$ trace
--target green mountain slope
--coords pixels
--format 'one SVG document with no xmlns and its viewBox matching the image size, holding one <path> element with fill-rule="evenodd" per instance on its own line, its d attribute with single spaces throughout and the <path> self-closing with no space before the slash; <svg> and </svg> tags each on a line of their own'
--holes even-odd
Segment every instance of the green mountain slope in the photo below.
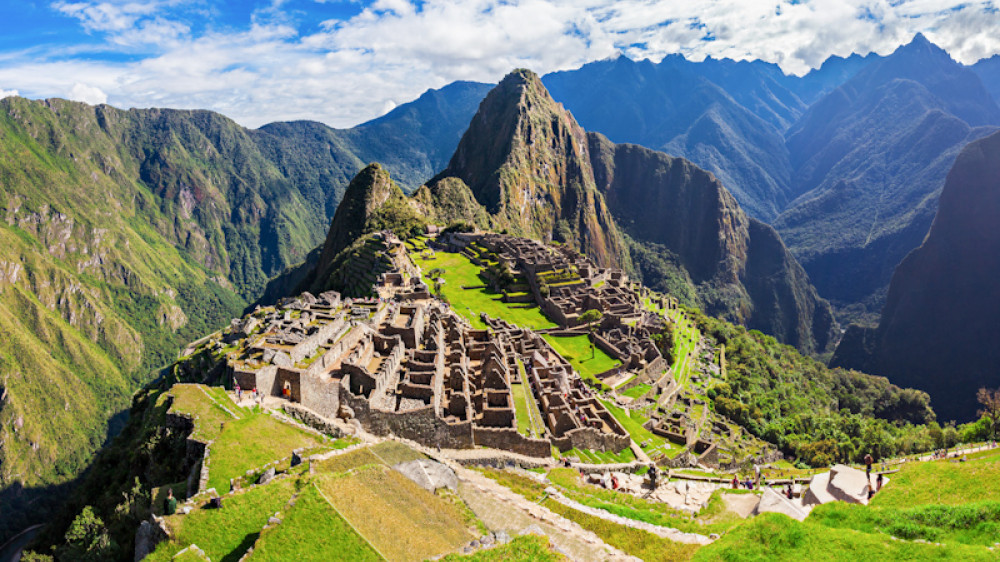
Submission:
<svg viewBox="0 0 1000 562">
<path fill-rule="evenodd" d="M 121 127 L 129 113 L 61 101 L 37 102 L 10 97 L 0 101 L 0 196 L 3 218 L 0 230 L 0 376 L 0 503 L 0 539 L 46 514 L 45 506 L 55 501 L 60 485 L 72 481 L 106 437 L 111 416 L 128 406 L 130 396 L 154 368 L 172 360 L 183 343 L 219 327 L 246 304 L 227 279 L 206 266 L 225 250 L 194 230 L 197 223 L 174 210 L 185 205 L 162 199 L 139 182 L 140 166 L 120 144 Z M 190 234 L 181 241 L 181 229 Z M 23 511 L 31 505 L 31 518 Z"/>
<path fill-rule="evenodd" d="M 998 383 L 996 366 L 1000 360 L 1000 325 L 996 321 L 1000 306 L 996 284 L 1000 271 L 1000 234 L 996 227 L 1000 212 L 1000 134 L 995 134 L 966 146 L 955 161 L 942 192 L 938 211 L 926 240 L 900 263 L 893 275 L 878 329 L 851 327 L 833 358 L 836 364 L 860 368 L 889 377 L 893 382 L 922 389 L 930 394 L 935 408 L 944 419 L 971 420 L 977 416 L 976 392 L 981 387 L 995 388 Z"/>
<path fill-rule="evenodd" d="M 46 516 L 43 504 L 55 502 L 107 436 L 110 418 L 127 407 L 130 395 L 160 366 L 170 362 L 185 343 L 220 328 L 262 293 L 268 279 L 303 260 L 321 242 L 349 180 L 373 157 L 385 157 L 411 186 L 420 184 L 445 162 L 486 86 L 463 82 L 429 93 L 377 120 L 349 130 L 337 130 L 318 123 L 278 123 L 251 131 L 220 115 L 208 111 L 124 110 L 57 100 L 33 101 L 13 97 L 0 100 L 0 316 L 0 396 L 0 541 L 33 521 L 22 516 L 30 504 L 34 519 Z"/>
</svg>

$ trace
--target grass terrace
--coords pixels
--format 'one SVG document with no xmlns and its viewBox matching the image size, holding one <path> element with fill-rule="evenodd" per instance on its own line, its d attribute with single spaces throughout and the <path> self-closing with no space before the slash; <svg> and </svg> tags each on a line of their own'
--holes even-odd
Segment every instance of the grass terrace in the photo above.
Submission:
<svg viewBox="0 0 1000 562">
<path fill-rule="evenodd" d="M 297 498 L 295 504 L 282 519 L 282 523 L 263 532 L 249 560 L 255 562 L 279 562 L 293 560 L 301 562 L 330 560 L 334 552 L 339 559 L 363 562 L 383 560 L 382 556 L 361 536 L 350 525 L 320 493 L 313 483 L 306 485 Z"/>
<path fill-rule="evenodd" d="M 336 509 L 374 548 L 389 560 L 418 561 L 454 551 L 478 536 L 466 525 L 467 517 L 455 504 L 425 490 L 399 473 L 381 465 L 367 465 L 343 475 L 330 476 L 317 479 L 317 487 Z"/>
<path fill-rule="evenodd" d="M 411 259 L 422 269 L 425 277 L 433 269 L 439 268 L 444 270 L 443 277 L 442 293 L 457 313 L 470 321 L 477 330 L 487 328 L 479 316 L 482 311 L 492 317 L 501 318 L 517 325 L 533 329 L 551 328 L 557 326 L 547 318 L 536 305 L 505 303 L 501 301 L 502 295 L 486 288 L 464 289 L 462 287 L 482 286 L 485 282 L 480 276 L 481 269 L 462 253 L 435 252 L 434 257 L 429 258 L 422 254 L 420 249 L 413 249 L 410 254 Z M 430 286 L 431 279 L 425 279 Z"/>
<path fill-rule="evenodd" d="M 890 539 L 885 535 L 865 533 L 853 530 L 832 528 L 811 522 L 811 517 L 801 523 L 781 514 L 764 513 L 735 528 L 711 545 L 702 548 L 693 557 L 697 561 L 767 560 L 851 561 L 866 560 L 874 561 L 889 560 L 997 560 L 997 555 L 986 548 L 957 544 L 933 544 Z"/>
<path fill-rule="evenodd" d="M 933 504 L 954 505 L 966 503 L 972 498 L 1000 498 L 1000 448 L 967 456 L 968 462 L 956 462 L 953 458 L 926 462 L 913 462 L 904 464 L 898 473 L 891 475 L 891 484 L 873 498 L 872 505 L 882 507 L 905 508 Z"/>
<path fill-rule="evenodd" d="M 224 493 L 230 490 L 229 480 L 243 475 L 246 471 L 257 468 L 269 462 L 289 456 L 294 449 L 303 448 L 317 450 L 327 447 L 347 446 L 346 440 L 339 443 L 325 440 L 296 426 L 279 421 L 275 418 L 256 409 L 241 408 L 233 403 L 222 388 L 191 384 L 177 384 L 170 391 L 174 398 L 171 411 L 196 416 L 193 436 L 198 439 L 213 442 L 210 450 L 208 487 Z"/>
<path fill-rule="evenodd" d="M 637 399 L 649 392 L 652 388 L 651 384 L 641 383 L 629 389 L 619 392 L 619 394 L 635 399 Z"/>
<path fill-rule="evenodd" d="M 284 479 L 264 486 L 259 486 L 234 495 L 225 497 L 223 509 L 197 509 L 186 515 L 166 516 L 166 522 L 172 532 L 171 539 L 159 544 L 155 550 L 146 560 L 150 562 L 168 561 L 177 553 L 191 544 L 197 544 L 211 560 L 238 560 L 258 537 L 262 528 L 273 514 L 283 509 L 298 485 L 298 480 Z"/>
<path fill-rule="evenodd" d="M 559 453 L 559 456 L 563 458 L 573 456 L 577 457 L 583 462 L 593 464 L 601 464 L 628 463 L 636 460 L 635 455 L 629 447 L 618 453 L 607 451 L 602 451 L 587 449 L 572 449 L 568 451 Z"/>
<path fill-rule="evenodd" d="M 528 437 L 541 438 L 545 437 L 545 425 L 529 385 L 521 383 L 511 384 L 518 432 Z M 521 366 L 522 372 L 523 381 L 523 366 Z"/>
<path fill-rule="evenodd" d="M 596 375 L 607 371 L 621 365 L 621 362 L 613 358 L 599 348 L 595 346 L 592 355 L 589 338 L 585 335 L 560 337 L 542 334 L 546 341 L 580 373 L 583 378 L 597 381 Z"/>
<path fill-rule="evenodd" d="M 606 400 L 600 400 L 620 424 L 628 431 L 634 442 L 641 445 L 644 441 L 648 445 L 642 449 L 651 458 L 655 459 L 661 456 L 672 457 L 679 453 L 683 448 L 655 434 L 642 426 L 650 419 L 636 410 L 628 410 L 621 408 Z"/>
</svg>

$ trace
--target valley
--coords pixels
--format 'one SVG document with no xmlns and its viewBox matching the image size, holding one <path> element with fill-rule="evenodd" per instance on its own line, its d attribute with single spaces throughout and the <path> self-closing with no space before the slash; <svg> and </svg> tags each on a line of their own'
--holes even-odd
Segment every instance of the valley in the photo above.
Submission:
<svg viewBox="0 0 1000 562">
<path fill-rule="evenodd" d="M 656 62 L 621 55 L 542 75 L 517 67 L 494 84 L 443 80 L 408 104 L 387 100 L 381 116 L 347 129 L 310 121 L 275 122 L 251 130 L 214 111 L 135 108 L 0 94 L 0 552 L 26 550 L 23 560 L 329 560 L 471 560 L 996 559 L 999 508 L 991 495 L 999 461 L 1000 392 L 996 390 L 1000 194 L 1000 57 L 968 64 L 918 33 L 880 54 L 833 56 L 801 76 L 768 62 L 668 55 Z"/>
</svg>

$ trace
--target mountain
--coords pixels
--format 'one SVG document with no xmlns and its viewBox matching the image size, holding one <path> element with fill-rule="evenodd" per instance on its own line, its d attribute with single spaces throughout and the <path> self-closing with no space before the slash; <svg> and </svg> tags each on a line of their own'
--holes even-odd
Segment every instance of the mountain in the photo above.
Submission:
<svg viewBox="0 0 1000 562">
<path fill-rule="evenodd" d="M 893 383 L 922 389 L 930 394 L 934 408 L 942 419 L 972 420 L 977 417 L 976 391 L 979 387 L 997 387 L 997 366 L 1000 361 L 1000 293 L 995 288 L 1000 275 L 1000 170 L 1000 132 L 967 145 L 961 152 L 947 176 L 934 222 L 923 244 L 907 256 L 894 271 L 878 329 L 851 326 L 833 359 L 834 364 L 856 366 L 888 377 Z"/>
<path fill-rule="evenodd" d="M 805 105 L 776 79 L 775 69 L 763 63 L 739 63 L 728 61 L 689 62 L 679 56 L 668 56 L 657 65 L 647 60 L 635 62 L 625 57 L 590 63 L 577 70 L 553 73 L 545 76 L 543 81 L 554 97 L 566 106 L 586 129 L 602 133 L 614 142 L 629 142 L 684 157 L 715 174 L 751 215 L 764 220 L 774 219 L 788 200 L 790 168 L 782 134 L 783 127 L 805 109 Z M 711 80 L 718 80 L 732 91 Z"/>
<path fill-rule="evenodd" d="M 807 352 L 823 352 L 831 342 L 836 327 L 828 304 L 817 296 L 805 273 L 770 227 L 746 215 L 733 197 L 715 177 L 690 162 L 635 145 L 616 145 L 601 134 L 585 132 L 565 109 L 554 102 L 536 75 L 521 69 L 508 75 L 481 103 L 447 168 L 410 197 L 408 206 L 400 203 L 401 193 L 383 168 L 371 165 L 354 180 L 331 225 L 327 241 L 317 262 L 305 265 L 312 273 L 293 272 L 275 282 L 275 287 L 320 290 L 333 287 L 331 273 L 338 267 L 358 267 L 343 254 L 352 242 L 386 224 L 417 225 L 421 217 L 445 225 L 464 220 L 485 228 L 565 243 L 579 249 L 603 265 L 625 267 L 656 289 L 668 289 L 687 303 L 766 332 Z M 351 248 L 350 252 L 361 255 L 361 248 Z M 275 298 L 280 290 L 268 291 Z"/>
<path fill-rule="evenodd" d="M 985 88 L 995 100 L 1000 100 L 1000 55 L 994 55 L 991 57 L 982 59 L 969 67 L 981 80 Z"/>
<path fill-rule="evenodd" d="M 537 76 L 530 71 L 520 70 L 508 74 L 485 98 L 471 121 L 446 169 L 427 184 L 432 195 L 444 188 L 436 184 L 458 180 L 467 185 L 475 199 L 488 212 L 490 226 L 496 230 L 506 229 L 511 233 L 567 243 L 588 255 L 602 266 L 624 266 L 627 252 L 595 184 L 589 161 L 586 133 L 569 112 L 554 101 Z"/>
<path fill-rule="evenodd" d="M 809 274 L 820 294 L 860 315 L 877 311 L 894 266 L 922 241 L 932 220 L 943 180 L 957 153 L 965 144 L 988 133 L 1000 120 L 1000 111 L 973 72 L 956 63 L 948 54 L 919 35 L 886 58 L 875 61 L 812 106 L 787 133 L 793 171 L 794 199 L 773 224 Z"/>
<path fill-rule="evenodd" d="M 826 59 L 819 68 L 813 69 L 801 77 L 786 77 L 786 86 L 800 97 L 805 104 L 811 105 L 847 81 L 870 64 L 883 58 L 874 52 L 863 56 L 853 53 L 846 58 L 834 55 Z"/>
<path fill-rule="evenodd" d="M 597 183 L 622 231 L 639 244 L 652 243 L 653 247 L 676 258 L 677 270 L 669 273 L 651 265 L 641 249 L 635 261 L 645 283 L 661 290 L 679 284 L 662 278 L 679 276 L 695 288 L 696 303 L 707 312 L 773 335 L 782 341 L 808 352 L 823 352 L 832 341 L 836 327 L 829 305 L 817 295 L 806 274 L 771 227 L 745 214 L 734 198 L 714 176 L 686 160 L 630 144 L 615 145 L 600 134 L 590 133 L 590 152 Z"/>
<path fill-rule="evenodd" d="M 336 130 L 315 122 L 277 123 L 251 131 L 214 112 L 155 109 L 127 111 L 60 100 L 32 101 L 11 96 L 0 101 L 0 340 L 0 541 L 43 516 L 86 465 L 92 453 L 122 425 L 112 417 L 127 408 L 131 396 L 158 368 L 171 362 L 185 343 L 217 330 L 261 294 L 268 279 L 302 260 L 321 242 L 349 180 L 374 157 L 390 162 L 407 185 L 418 186 L 446 163 L 484 92 L 482 84 L 460 83 L 432 91 L 378 119 L 350 130 Z"/>
</svg>

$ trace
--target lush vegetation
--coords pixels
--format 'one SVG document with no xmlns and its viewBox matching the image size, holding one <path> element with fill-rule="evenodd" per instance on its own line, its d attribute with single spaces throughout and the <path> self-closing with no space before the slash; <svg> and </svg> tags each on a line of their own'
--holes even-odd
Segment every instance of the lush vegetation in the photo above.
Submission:
<svg viewBox="0 0 1000 562">
<path fill-rule="evenodd" d="M 812 465 L 827 465 L 838 461 L 859 462 L 868 452 L 879 458 L 930 450 L 937 445 L 926 422 L 934 420 L 927 395 L 919 391 L 896 387 L 883 378 L 839 369 L 831 369 L 764 334 L 709 317 L 694 309 L 686 309 L 703 333 L 716 344 L 725 346 L 726 365 L 724 381 L 710 388 L 708 394 L 718 412 L 737 422 L 753 434 L 777 445 L 783 450 Z"/>
</svg>

